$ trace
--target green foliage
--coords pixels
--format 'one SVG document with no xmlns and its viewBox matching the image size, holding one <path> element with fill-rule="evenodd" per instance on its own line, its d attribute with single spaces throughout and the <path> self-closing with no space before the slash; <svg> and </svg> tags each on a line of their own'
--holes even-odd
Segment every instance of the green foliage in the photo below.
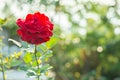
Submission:
<svg viewBox="0 0 120 80">
<path fill-rule="evenodd" d="M 52 36 L 50 40 L 51 41 L 49 41 L 45 43 L 47 48 L 48 49 L 52 48 L 58 41 L 58 38 L 56 36 Z"/>
<path fill-rule="evenodd" d="M 49 64 L 46 64 L 49 60 L 50 57 L 52 57 L 52 51 L 48 49 L 47 45 L 45 44 L 38 45 L 35 49 L 37 51 L 36 54 L 34 50 L 29 51 L 29 49 L 34 48 L 33 45 L 31 45 L 24 43 L 22 46 L 25 51 L 26 52 L 24 56 L 23 55 L 23 60 L 26 66 L 21 66 L 20 70 L 21 69 L 26 71 L 27 69 L 27 75 L 30 77 L 34 76 L 35 77 L 42 76 L 43 75 L 47 75 L 45 74 L 49 71 L 48 70 L 52 68 Z M 52 45 L 49 41 L 49 44 L 51 44 L 50 48 L 52 46 L 55 44 Z M 24 47 L 23 45 L 27 46 L 28 47 Z"/>
<path fill-rule="evenodd" d="M 22 61 L 14 59 L 13 59 L 11 63 L 11 67 L 18 66 L 22 64 Z"/>
<path fill-rule="evenodd" d="M 35 72 L 29 72 L 28 71 L 27 76 L 35 76 Z"/>
<path fill-rule="evenodd" d="M 6 21 L 6 19 L 1 19 L 0 17 L 0 25 L 4 24 Z"/>
<path fill-rule="evenodd" d="M 40 70 L 41 70 L 41 73 L 44 73 L 48 70 L 52 68 L 49 64 L 45 64 L 47 65 L 42 66 Z"/>
</svg>

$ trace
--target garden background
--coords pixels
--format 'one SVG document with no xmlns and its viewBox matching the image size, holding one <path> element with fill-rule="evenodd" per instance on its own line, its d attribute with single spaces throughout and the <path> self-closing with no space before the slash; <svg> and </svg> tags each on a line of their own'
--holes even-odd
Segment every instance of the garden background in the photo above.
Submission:
<svg viewBox="0 0 120 80">
<path fill-rule="evenodd" d="M 51 73 L 55 75 L 55 80 L 120 80 L 120 0 L 0 0 L 0 52 L 5 54 L 3 55 L 5 56 L 9 56 L 7 55 L 13 54 L 18 56 L 20 50 L 19 47 L 10 41 L 7 40 L 9 39 L 13 39 L 17 41 L 21 41 L 16 32 L 18 28 L 15 22 L 17 18 L 21 17 L 25 18 L 26 14 L 35 12 L 39 11 L 46 14 L 54 24 L 54 37 L 52 44 L 53 47 L 51 49 L 53 52 L 53 56 L 49 59 L 49 64 L 53 66 L 52 70 L 51 68 Z M 21 68 L 20 66 L 21 64 L 18 59 L 15 59 L 13 63 L 6 66 L 8 70 L 14 69 L 17 70 Z M 7 59 L 4 60 L 9 63 Z"/>
</svg>

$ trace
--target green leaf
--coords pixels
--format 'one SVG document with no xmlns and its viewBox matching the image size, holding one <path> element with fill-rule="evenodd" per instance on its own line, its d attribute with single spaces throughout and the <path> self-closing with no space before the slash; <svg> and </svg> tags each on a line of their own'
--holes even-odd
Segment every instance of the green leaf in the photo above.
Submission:
<svg viewBox="0 0 120 80">
<path fill-rule="evenodd" d="M 51 53 L 53 53 L 52 50 L 48 50 L 46 53 L 47 58 L 48 57 L 52 57 L 53 54 Z"/>
<path fill-rule="evenodd" d="M 19 68 L 21 70 L 27 71 L 29 68 L 28 66 L 24 65 L 20 65 Z"/>
<path fill-rule="evenodd" d="M 23 41 L 22 42 L 22 47 L 24 48 L 28 48 L 28 43 Z"/>
<path fill-rule="evenodd" d="M 35 76 L 35 72 L 31 72 L 33 71 L 29 72 L 28 71 L 27 76 Z"/>
<path fill-rule="evenodd" d="M 42 55 L 42 53 L 40 52 L 38 52 L 36 53 L 37 57 L 41 57 Z"/>
<path fill-rule="evenodd" d="M 37 66 L 37 62 L 35 61 L 33 61 L 32 64 L 33 67 Z"/>
<path fill-rule="evenodd" d="M 48 50 L 49 49 L 53 47 L 58 41 L 58 38 L 56 36 L 52 36 L 54 37 L 51 37 L 50 41 L 46 42 L 46 46 Z"/>
<path fill-rule="evenodd" d="M 52 52 L 53 51 L 49 50 L 43 55 L 45 56 L 42 56 L 42 60 L 47 60 L 48 58 L 53 56 Z"/>
<path fill-rule="evenodd" d="M 13 59 L 11 65 L 11 67 L 19 66 L 22 62 L 19 60 Z"/>
<path fill-rule="evenodd" d="M 31 70 L 34 71 L 35 74 L 40 75 L 41 74 L 41 70 L 36 67 L 32 67 Z"/>
<path fill-rule="evenodd" d="M 5 23 L 6 21 L 6 19 L 1 19 L 0 17 L 0 25 Z"/>
<path fill-rule="evenodd" d="M 46 62 L 50 59 L 49 58 L 53 56 L 52 51 L 51 50 L 47 50 L 47 52 L 41 57 L 41 61 L 42 60 Z"/>
<path fill-rule="evenodd" d="M 31 53 L 26 53 L 23 59 L 25 63 L 29 63 L 33 60 L 32 59 Z"/>
<path fill-rule="evenodd" d="M 48 64 L 47 64 L 41 67 L 41 73 L 44 73 L 48 70 L 52 68 L 54 68 Z"/>
<path fill-rule="evenodd" d="M 37 47 L 37 50 L 42 53 L 44 53 L 47 49 L 45 44 L 44 43 L 40 45 Z"/>
</svg>

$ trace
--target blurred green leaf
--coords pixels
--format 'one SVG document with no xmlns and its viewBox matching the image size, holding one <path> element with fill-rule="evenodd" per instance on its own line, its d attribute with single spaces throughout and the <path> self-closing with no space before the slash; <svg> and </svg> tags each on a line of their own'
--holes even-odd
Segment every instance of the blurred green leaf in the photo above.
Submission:
<svg viewBox="0 0 120 80">
<path fill-rule="evenodd" d="M 54 37 L 51 37 L 50 41 L 46 42 L 46 46 L 48 50 L 49 49 L 53 47 L 58 41 L 58 38 L 56 36 L 52 36 Z"/>
<path fill-rule="evenodd" d="M 56 80 L 53 78 L 48 78 L 48 80 Z"/>
<path fill-rule="evenodd" d="M 5 23 L 6 21 L 6 19 L 1 19 L 0 17 L 0 25 Z"/>
<path fill-rule="evenodd" d="M 31 53 L 26 53 L 24 57 L 23 58 L 23 59 L 25 63 L 29 63 L 33 60 L 32 59 Z"/>
<path fill-rule="evenodd" d="M 42 55 L 42 53 L 40 52 L 38 52 L 36 53 L 37 57 L 41 57 Z"/>
<path fill-rule="evenodd" d="M 37 62 L 36 61 L 32 61 L 32 65 L 33 67 L 37 66 Z"/>
<path fill-rule="evenodd" d="M 44 73 L 48 70 L 52 68 L 54 68 L 48 64 L 45 64 L 45 65 L 41 67 L 41 73 Z"/>
<path fill-rule="evenodd" d="M 45 57 L 52 57 L 52 55 L 53 55 L 51 50 L 49 50 L 45 53 Z"/>
<path fill-rule="evenodd" d="M 23 64 L 24 65 L 20 65 L 19 68 L 21 70 L 27 71 L 29 68 L 29 67 Z"/>
<path fill-rule="evenodd" d="M 22 61 L 14 59 L 13 59 L 10 65 L 12 66 L 10 67 L 13 67 L 18 66 L 22 64 Z"/>
<path fill-rule="evenodd" d="M 21 45 L 22 43 L 22 48 L 28 48 L 28 43 L 23 41 L 22 41 Z"/>
<path fill-rule="evenodd" d="M 41 57 L 43 61 L 48 61 L 50 57 L 54 56 L 53 55 L 51 50 L 47 50 L 42 57 Z"/>
<path fill-rule="evenodd" d="M 42 53 L 44 53 L 47 49 L 45 44 L 44 43 L 40 45 L 38 45 L 37 50 Z"/>
<path fill-rule="evenodd" d="M 27 75 L 28 76 L 35 76 L 35 73 L 31 71 L 32 72 L 28 72 Z"/>
</svg>

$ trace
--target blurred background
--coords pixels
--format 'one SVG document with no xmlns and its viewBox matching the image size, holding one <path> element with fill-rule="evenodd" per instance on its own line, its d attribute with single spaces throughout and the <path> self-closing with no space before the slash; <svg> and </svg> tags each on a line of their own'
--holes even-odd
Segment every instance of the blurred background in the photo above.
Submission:
<svg viewBox="0 0 120 80">
<path fill-rule="evenodd" d="M 1 49 L 5 54 L 10 53 L 12 53 L 16 51 L 19 51 L 19 48 L 12 43 L 7 41 L 9 38 L 16 39 L 14 40 L 20 41 L 20 39 L 16 33 L 16 31 L 18 27 L 15 23 L 18 18 L 25 18 L 25 16 L 29 13 L 33 13 L 37 11 L 39 11 L 46 14 L 54 24 L 54 35 L 58 38 L 54 40 L 57 42 L 52 48 L 53 52 L 53 56 L 49 61 L 49 62 L 53 67 L 52 72 L 55 76 L 55 80 L 120 80 L 120 0 L 0 0 L 0 38 L 3 42 L 5 46 Z"/>
</svg>

